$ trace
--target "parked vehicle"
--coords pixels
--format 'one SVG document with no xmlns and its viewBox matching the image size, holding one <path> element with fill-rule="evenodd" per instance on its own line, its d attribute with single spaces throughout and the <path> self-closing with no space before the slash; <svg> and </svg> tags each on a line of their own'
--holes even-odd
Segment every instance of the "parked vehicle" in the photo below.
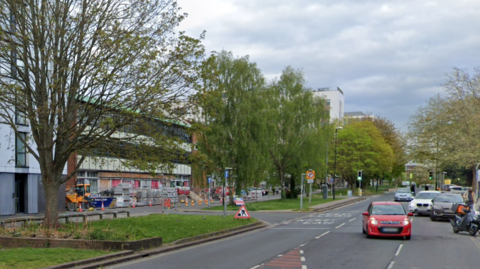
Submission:
<svg viewBox="0 0 480 269">
<path fill-rule="evenodd" d="M 457 213 L 454 218 L 450 219 L 450 222 L 453 228 L 453 233 L 458 233 L 461 231 L 467 231 L 471 236 L 475 236 L 479 229 L 480 225 L 479 218 L 475 210 L 470 210 L 465 204 L 461 203 L 462 204 L 455 204 L 451 209 Z M 458 207 L 462 208 L 459 213 Z M 463 212 L 465 214 L 460 214 Z"/>
<path fill-rule="evenodd" d="M 432 205 L 432 201 L 437 195 L 441 193 L 440 191 L 420 191 L 415 197 L 409 204 L 409 212 L 411 212 L 415 213 L 419 215 L 430 215 Z"/>
<path fill-rule="evenodd" d="M 431 222 L 440 219 L 450 219 L 455 217 L 456 212 L 452 209 L 454 204 L 464 203 L 463 198 L 460 194 L 452 193 L 441 193 L 435 197 L 432 201 L 432 208 L 430 216 Z"/>
<path fill-rule="evenodd" d="M 362 230 L 363 234 L 366 234 L 367 238 L 374 236 L 397 237 L 403 237 L 408 240 L 411 238 L 412 224 L 408 216 L 413 216 L 413 213 L 409 212 L 407 213 L 401 204 L 397 202 L 372 202 L 367 209 L 367 211 L 363 213 L 363 225 Z"/>
<path fill-rule="evenodd" d="M 414 199 L 414 198 L 409 188 L 399 188 L 395 193 L 394 200 L 397 201 L 410 201 Z"/>
</svg>

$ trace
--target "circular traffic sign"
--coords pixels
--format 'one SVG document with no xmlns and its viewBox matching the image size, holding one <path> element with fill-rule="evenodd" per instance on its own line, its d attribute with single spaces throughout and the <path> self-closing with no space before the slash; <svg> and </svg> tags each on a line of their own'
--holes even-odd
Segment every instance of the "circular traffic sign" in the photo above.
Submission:
<svg viewBox="0 0 480 269">
<path fill-rule="evenodd" d="M 307 179 L 314 179 L 315 175 L 314 171 L 308 171 L 307 174 Z"/>
</svg>

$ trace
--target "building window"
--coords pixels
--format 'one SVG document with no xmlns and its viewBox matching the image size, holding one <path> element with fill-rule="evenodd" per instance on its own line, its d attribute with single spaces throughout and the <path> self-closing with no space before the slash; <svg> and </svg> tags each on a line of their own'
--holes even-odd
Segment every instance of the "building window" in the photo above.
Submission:
<svg viewBox="0 0 480 269">
<path fill-rule="evenodd" d="M 329 106 L 330 106 L 330 101 L 331 103 L 330 99 L 326 99 L 326 105 Z"/>
<path fill-rule="evenodd" d="M 23 141 L 26 141 L 26 133 L 19 133 L 16 138 L 16 143 L 15 147 L 16 151 L 16 167 L 27 167 L 27 154 L 26 147 Z"/>
</svg>

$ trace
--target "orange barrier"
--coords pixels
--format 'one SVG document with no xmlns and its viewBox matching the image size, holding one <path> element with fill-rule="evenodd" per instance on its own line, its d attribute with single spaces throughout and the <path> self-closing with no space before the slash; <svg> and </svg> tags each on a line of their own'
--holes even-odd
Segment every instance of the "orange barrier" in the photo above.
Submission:
<svg viewBox="0 0 480 269">
<path fill-rule="evenodd" d="M 169 210 L 171 206 L 171 200 L 169 199 L 165 199 L 165 208 L 166 206 Z"/>
</svg>

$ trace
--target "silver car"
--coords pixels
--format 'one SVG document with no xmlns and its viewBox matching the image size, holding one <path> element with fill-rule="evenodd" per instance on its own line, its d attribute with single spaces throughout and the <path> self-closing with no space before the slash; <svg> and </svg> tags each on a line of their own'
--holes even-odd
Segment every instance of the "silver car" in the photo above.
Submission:
<svg viewBox="0 0 480 269">
<path fill-rule="evenodd" d="M 414 198 L 410 189 L 408 188 L 400 188 L 395 192 L 394 201 L 410 201 L 414 199 Z"/>
</svg>

